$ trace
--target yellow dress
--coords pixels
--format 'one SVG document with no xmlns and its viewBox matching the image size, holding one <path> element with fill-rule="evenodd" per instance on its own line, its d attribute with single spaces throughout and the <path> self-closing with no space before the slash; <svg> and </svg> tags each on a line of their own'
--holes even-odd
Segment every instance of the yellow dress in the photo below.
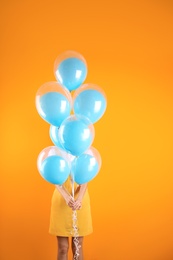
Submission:
<svg viewBox="0 0 173 260">
<path fill-rule="evenodd" d="M 67 205 L 64 199 L 57 189 L 55 188 L 52 198 L 51 202 L 50 223 L 49 228 L 49 232 L 51 235 L 67 237 L 73 237 L 74 232 L 73 229 L 73 221 L 72 217 L 73 213 L 72 209 Z M 82 205 L 81 209 L 76 211 L 77 213 L 77 220 L 78 236 L 84 236 L 88 235 L 93 232 L 92 221 L 90 205 L 90 199 L 89 194 L 87 189 L 85 193 L 82 201 Z M 65 183 L 63 185 L 70 194 L 72 195 L 72 186 L 70 176 Z M 74 184 L 75 191 L 78 185 L 75 182 Z M 76 192 L 75 197 L 76 198 L 78 194 Z"/>
</svg>

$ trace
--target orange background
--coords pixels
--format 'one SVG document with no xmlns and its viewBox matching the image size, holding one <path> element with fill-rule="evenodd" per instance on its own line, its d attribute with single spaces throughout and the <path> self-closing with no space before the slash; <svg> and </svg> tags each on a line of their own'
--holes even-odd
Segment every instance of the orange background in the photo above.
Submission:
<svg viewBox="0 0 173 260">
<path fill-rule="evenodd" d="M 1 154 L 0 159 L 1 177 L 0 198 L 1 206 L 0 259 L 5 260 L 13 259 L 18 260 L 50 260 L 56 259 L 56 238 L 48 234 L 50 202 L 54 187 L 42 179 L 37 170 L 36 165 L 37 156 L 43 148 L 52 145 L 49 135 L 49 126 L 38 114 L 35 107 L 35 95 L 39 87 L 46 82 L 55 80 L 53 73 L 53 63 L 57 56 L 65 50 L 75 50 L 84 56 L 88 64 L 88 76 L 85 82 L 97 83 L 106 92 L 108 103 L 106 114 L 95 124 L 96 134 L 93 145 L 99 150 L 103 162 L 101 170 L 97 177 L 89 183 L 93 221 L 94 233 L 84 239 L 85 260 L 173 260 L 173 162 L 172 158 L 173 150 L 173 79 L 172 75 L 173 59 L 173 38 L 172 34 L 173 16 L 173 7 L 171 1 L 156 1 L 152 0 L 132 1 L 97 1 L 63 1 L 47 0 L 39 1 L 1 0 L 1 33 L 1 98 L 0 102 L 1 120 Z"/>
</svg>

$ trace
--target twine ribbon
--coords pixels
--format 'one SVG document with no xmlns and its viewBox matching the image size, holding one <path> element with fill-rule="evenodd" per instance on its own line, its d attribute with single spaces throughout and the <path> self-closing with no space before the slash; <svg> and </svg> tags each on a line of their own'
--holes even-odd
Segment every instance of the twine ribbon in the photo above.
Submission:
<svg viewBox="0 0 173 260">
<path fill-rule="evenodd" d="M 79 256 L 79 250 L 80 248 L 78 236 L 79 238 L 79 236 L 77 224 L 77 212 L 75 209 L 72 214 L 72 219 L 73 235 L 73 241 L 75 248 L 75 253 L 73 257 L 73 260 L 78 260 Z M 74 200 L 74 182 L 73 175 L 71 179 L 72 187 L 72 194 Z"/>
</svg>

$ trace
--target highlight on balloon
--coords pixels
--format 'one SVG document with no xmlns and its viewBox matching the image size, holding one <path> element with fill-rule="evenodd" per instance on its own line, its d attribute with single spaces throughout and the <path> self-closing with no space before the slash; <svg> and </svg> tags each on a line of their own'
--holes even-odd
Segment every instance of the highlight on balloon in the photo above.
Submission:
<svg viewBox="0 0 173 260">
<path fill-rule="evenodd" d="M 38 156 L 37 161 L 37 167 L 41 177 L 49 183 L 59 186 L 65 185 L 66 181 L 71 180 L 71 190 L 73 201 L 75 201 L 75 185 L 81 185 L 89 182 L 95 178 L 101 169 L 102 160 L 99 151 L 92 146 L 95 135 L 94 123 L 100 120 L 106 111 L 107 101 L 105 91 L 95 84 L 84 82 L 87 76 L 88 69 L 85 58 L 79 53 L 75 51 L 67 51 L 62 53 L 55 59 L 53 71 L 56 80 L 44 83 L 38 90 L 36 94 L 35 101 L 37 112 L 43 120 L 50 124 L 49 135 L 53 145 L 43 149 Z M 79 234 L 77 222 L 78 221 L 76 208 L 72 210 L 72 227 L 73 241 L 75 248 L 75 252 L 72 259 L 79 259 Z M 72 97 L 72 91 L 74 95 Z"/>
</svg>

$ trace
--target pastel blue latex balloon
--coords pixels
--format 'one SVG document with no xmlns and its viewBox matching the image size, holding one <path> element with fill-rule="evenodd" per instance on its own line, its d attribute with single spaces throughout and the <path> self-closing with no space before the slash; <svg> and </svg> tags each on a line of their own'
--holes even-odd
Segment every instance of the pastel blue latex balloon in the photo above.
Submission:
<svg viewBox="0 0 173 260">
<path fill-rule="evenodd" d="M 93 141 L 94 137 L 94 129 L 93 125 L 89 123 L 88 119 L 83 120 L 83 119 L 76 118 L 75 116 L 70 116 L 70 117 L 64 120 L 59 129 L 59 139 L 61 144 L 65 150 L 73 155 L 78 156 L 87 150 L 91 145 Z"/>
<path fill-rule="evenodd" d="M 85 63 L 81 60 L 77 58 L 73 57 L 65 59 L 61 62 L 55 72 L 55 77 L 56 75 L 57 80 L 60 84 L 64 86 L 70 91 L 77 89 L 84 81 L 87 75 L 87 67 Z"/>
<path fill-rule="evenodd" d="M 62 185 L 67 179 L 70 173 L 70 169 L 69 165 L 64 158 L 56 155 L 54 155 L 46 158 L 42 163 L 40 169 L 40 173 L 43 178 L 47 181 L 52 184 Z"/>
<path fill-rule="evenodd" d="M 70 114 L 71 108 L 69 100 L 63 95 L 61 93 L 55 92 L 49 92 L 40 97 L 39 104 L 39 113 L 42 118 L 49 123 L 55 126 L 60 126 L 63 120 L 69 116 Z"/>
<path fill-rule="evenodd" d="M 54 144 L 55 145 L 61 149 L 64 149 L 59 140 L 59 134 L 58 136 L 59 129 L 60 128 L 52 125 L 51 124 L 49 132 L 50 136 L 51 139 Z"/>
<path fill-rule="evenodd" d="M 107 104 L 106 99 L 103 94 L 96 90 L 92 89 L 88 89 L 88 90 L 81 91 L 76 97 L 73 105 L 74 112 L 78 117 L 78 115 L 87 117 L 92 123 L 94 123 L 98 121 L 101 118 L 104 113 L 106 109 Z"/>
<path fill-rule="evenodd" d="M 71 171 L 75 182 L 79 184 L 83 184 L 88 182 L 94 178 L 97 174 L 99 170 L 99 165 L 96 159 L 96 158 L 89 154 L 82 154 L 72 162 L 72 166 Z"/>
</svg>

